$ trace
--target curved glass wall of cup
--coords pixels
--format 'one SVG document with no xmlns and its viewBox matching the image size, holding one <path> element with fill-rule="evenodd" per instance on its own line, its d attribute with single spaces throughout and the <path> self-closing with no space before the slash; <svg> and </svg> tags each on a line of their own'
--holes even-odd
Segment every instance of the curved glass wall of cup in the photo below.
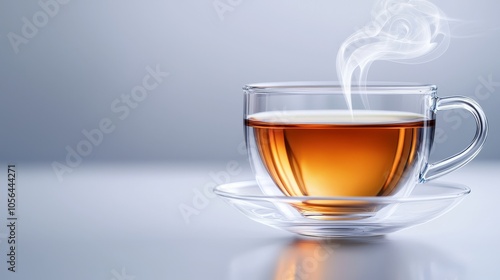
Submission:
<svg viewBox="0 0 500 280">
<path fill-rule="evenodd" d="M 245 94 L 244 117 L 246 121 L 256 114 L 266 113 L 268 117 L 274 121 L 283 122 L 293 122 L 290 112 L 306 111 L 320 113 L 324 111 L 344 112 L 348 116 L 356 117 L 371 112 L 387 112 L 419 115 L 422 119 L 434 121 L 435 117 L 436 93 L 437 87 L 433 85 L 403 84 L 395 84 L 389 83 L 369 85 L 365 87 L 353 87 L 350 96 L 346 96 L 340 85 L 327 82 L 291 82 L 289 83 L 273 83 L 251 84 L 244 87 Z M 257 181 L 265 194 L 270 195 L 283 195 L 282 191 L 276 187 L 276 183 L 270 175 L 262 159 L 261 153 L 255 139 L 255 130 L 248 126 L 245 131 L 250 162 Z M 396 196 L 407 196 L 418 182 L 418 178 L 424 169 L 433 142 L 434 126 L 430 126 L 423 129 L 420 138 L 422 148 L 416 153 L 415 166 L 403 179 L 402 187 L 392 194 Z M 349 108 L 349 100 L 351 100 L 352 108 Z"/>
</svg>

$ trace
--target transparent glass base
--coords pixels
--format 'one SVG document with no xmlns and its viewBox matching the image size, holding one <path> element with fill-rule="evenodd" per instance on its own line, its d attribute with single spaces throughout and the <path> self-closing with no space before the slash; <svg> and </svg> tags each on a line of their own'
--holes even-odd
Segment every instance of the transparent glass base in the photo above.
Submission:
<svg viewBox="0 0 500 280">
<path fill-rule="evenodd" d="M 417 185 L 409 197 L 303 197 L 269 196 L 264 195 L 255 181 L 244 181 L 217 186 L 214 191 L 217 195 L 251 219 L 270 226 L 302 235 L 320 237 L 359 237 L 383 235 L 429 221 L 447 212 L 460 202 L 471 191 L 467 186 L 449 183 L 429 183 Z"/>
</svg>

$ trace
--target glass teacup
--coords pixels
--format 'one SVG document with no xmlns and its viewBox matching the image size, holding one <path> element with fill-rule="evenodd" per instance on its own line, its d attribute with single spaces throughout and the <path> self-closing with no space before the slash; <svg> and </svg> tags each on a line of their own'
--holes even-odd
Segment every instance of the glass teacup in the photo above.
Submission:
<svg viewBox="0 0 500 280">
<path fill-rule="evenodd" d="M 315 218 L 351 218 L 357 214 L 376 211 L 371 205 L 354 201 L 340 204 L 335 201 L 336 197 L 408 196 L 416 185 L 439 177 L 464 165 L 476 156 L 484 143 L 487 133 L 487 121 L 484 113 L 476 102 L 466 97 L 437 97 L 437 87 L 432 85 L 374 85 L 353 87 L 351 96 L 345 96 L 341 86 L 324 82 L 252 84 L 245 86 L 245 109 L 246 141 L 250 160 L 257 182 L 265 195 L 303 196 L 312 197 L 308 202 L 292 205 L 304 215 Z M 433 142 L 437 111 L 464 108 L 473 115 L 476 122 L 476 133 L 470 145 L 458 154 L 435 163 L 427 162 Z M 333 199 L 317 201 L 314 197 L 331 197 Z M 353 101 L 346 103 L 346 98 Z"/>
</svg>

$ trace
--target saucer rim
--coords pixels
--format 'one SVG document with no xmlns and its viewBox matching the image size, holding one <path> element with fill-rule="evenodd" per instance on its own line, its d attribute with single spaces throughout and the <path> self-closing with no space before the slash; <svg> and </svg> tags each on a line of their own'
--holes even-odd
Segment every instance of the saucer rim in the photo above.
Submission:
<svg viewBox="0 0 500 280">
<path fill-rule="evenodd" d="M 470 188 L 464 184 L 440 181 L 436 182 L 429 182 L 417 184 L 412 192 L 409 196 L 402 197 L 386 196 L 371 197 L 369 196 L 359 196 L 355 197 L 349 196 L 327 196 L 323 197 L 315 196 L 296 196 L 292 197 L 286 196 L 272 196 L 263 194 L 256 180 L 246 180 L 242 181 L 232 182 L 218 185 L 213 188 L 213 192 L 217 195 L 222 197 L 239 200 L 267 201 L 274 202 L 282 202 L 286 203 L 295 202 L 301 202 L 307 200 L 315 200 L 322 201 L 326 200 L 347 201 L 364 201 L 374 203 L 390 204 L 395 203 L 405 203 L 454 199 L 467 195 L 471 192 Z M 433 185 L 448 189 L 456 190 L 447 194 L 435 195 L 424 195 L 412 196 L 413 192 L 420 186 L 429 188 Z M 232 190 L 239 190 L 250 187 L 255 187 L 259 192 L 259 194 L 242 194 Z"/>
</svg>

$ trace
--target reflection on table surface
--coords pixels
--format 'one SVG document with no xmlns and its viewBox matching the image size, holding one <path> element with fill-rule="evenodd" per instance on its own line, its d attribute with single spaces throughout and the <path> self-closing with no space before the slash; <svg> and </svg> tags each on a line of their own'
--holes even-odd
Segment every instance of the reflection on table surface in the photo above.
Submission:
<svg viewBox="0 0 500 280">
<path fill-rule="evenodd" d="M 229 269 L 229 279 L 233 280 L 240 279 L 291 279 L 295 280 L 304 279 L 318 280 L 323 279 L 383 279 L 388 280 L 395 279 L 423 279 L 427 280 L 440 279 L 461 279 L 465 272 L 463 267 L 449 256 L 428 245 L 406 240 L 390 240 L 383 237 L 358 240 L 336 240 L 294 239 L 278 244 L 267 245 L 236 256 L 230 264 Z"/>
</svg>

